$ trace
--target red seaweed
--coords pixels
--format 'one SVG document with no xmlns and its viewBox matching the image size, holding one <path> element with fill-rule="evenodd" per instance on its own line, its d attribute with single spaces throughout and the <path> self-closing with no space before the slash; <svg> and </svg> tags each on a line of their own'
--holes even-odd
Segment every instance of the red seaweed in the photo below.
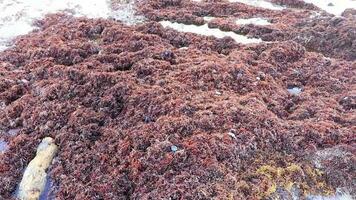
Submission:
<svg viewBox="0 0 356 200">
<path fill-rule="evenodd" d="M 20 180 L 24 169 L 35 154 L 36 147 L 44 136 L 54 137 L 59 149 L 58 154 L 49 171 L 53 186 L 50 193 L 59 199 L 266 199 L 286 192 L 291 183 L 301 197 L 306 194 L 330 194 L 340 187 L 347 187 L 355 194 L 353 182 L 355 161 L 355 56 L 352 31 L 356 23 L 352 12 L 342 19 L 337 19 L 327 15 L 327 20 L 307 18 L 316 7 L 290 1 L 274 1 L 306 10 L 299 13 L 292 10 L 280 12 L 222 1 L 191 2 L 184 0 L 154 0 L 138 5 L 138 11 L 148 19 L 140 25 L 128 26 L 114 20 L 76 18 L 61 14 L 50 15 L 38 22 L 40 30 L 18 38 L 15 46 L 0 53 L 0 136 L 8 142 L 8 150 L 0 155 L 0 198 L 10 199 Z M 239 27 L 226 19 L 217 19 L 208 23 L 212 27 L 222 27 L 226 29 L 275 42 L 242 45 L 229 38 L 220 39 L 165 29 L 157 22 L 162 19 L 186 23 L 203 24 L 202 16 L 229 17 L 250 17 L 257 13 L 277 23 L 270 28 L 254 26 Z M 319 157 L 321 151 L 340 147 L 346 156 Z M 290 87 L 303 88 L 297 96 L 288 92 Z M 14 135 L 5 135 L 10 130 L 20 130 Z M 314 162 L 317 155 L 323 165 L 319 166 Z M 313 38 L 307 42 L 303 37 Z"/>
</svg>

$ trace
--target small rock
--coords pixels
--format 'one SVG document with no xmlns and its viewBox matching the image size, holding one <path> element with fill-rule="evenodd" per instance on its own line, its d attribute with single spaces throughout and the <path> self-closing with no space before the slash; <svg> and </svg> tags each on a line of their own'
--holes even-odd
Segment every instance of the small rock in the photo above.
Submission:
<svg viewBox="0 0 356 200">
<path fill-rule="evenodd" d="M 164 60 L 165 60 L 169 61 L 174 59 L 175 57 L 174 53 L 172 51 L 168 50 L 164 51 L 160 54 L 160 57 Z"/>
<path fill-rule="evenodd" d="M 265 80 L 266 76 L 267 75 L 263 72 L 259 72 L 258 75 L 257 80 L 263 80 L 261 81 Z"/>
<path fill-rule="evenodd" d="M 334 4 L 330 2 L 328 5 L 329 6 L 334 6 Z"/>
<path fill-rule="evenodd" d="M 147 123 L 148 123 L 152 122 L 152 118 L 148 116 L 145 116 L 144 118 L 144 122 Z"/>
</svg>

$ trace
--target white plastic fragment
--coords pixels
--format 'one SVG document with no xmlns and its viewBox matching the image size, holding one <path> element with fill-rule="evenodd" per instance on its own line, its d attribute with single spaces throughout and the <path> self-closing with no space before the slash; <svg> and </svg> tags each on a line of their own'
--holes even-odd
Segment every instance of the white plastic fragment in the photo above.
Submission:
<svg viewBox="0 0 356 200">
<path fill-rule="evenodd" d="M 295 95 L 299 95 L 302 91 L 302 89 L 298 87 L 290 87 L 288 88 L 287 89 L 287 90 L 290 94 Z"/>
<path fill-rule="evenodd" d="M 170 147 L 172 152 L 174 153 L 178 151 L 178 147 L 174 145 L 173 145 Z"/>
<path fill-rule="evenodd" d="M 226 133 L 234 139 L 237 139 L 236 135 L 232 132 L 230 131 L 231 132 Z"/>
</svg>

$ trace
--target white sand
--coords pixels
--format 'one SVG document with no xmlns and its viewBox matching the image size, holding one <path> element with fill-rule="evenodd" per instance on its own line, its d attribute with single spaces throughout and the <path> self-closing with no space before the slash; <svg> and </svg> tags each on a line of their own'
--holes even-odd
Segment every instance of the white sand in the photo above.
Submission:
<svg viewBox="0 0 356 200">
<path fill-rule="evenodd" d="M 132 24 L 140 22 L 145 19 L 141 16 L 136 16 L 133 3 L 128 3 L 124 4 L 117 10 L 112 10 L 110 0 L 39 0 L 35 1 L 25 0 L 0 0 L 0 51 L 1 51 L 11 46 L 11 40 L 20 35 L 26 34 L 37 28 L 32 24 L 36 20 L 44 18 L 46 14 L 61 12 L 65 12 L 76 17 L 84 16 L 90 18 L 107 18 L 111 17 L 127 24 Z"/>
<path fill-rule="evenodd" d="M 340 16 L 345 9 L 350 8 L 356 9 L 356 1 L 354 0 L 304 0 L 305 2 L 314 4 L 315 5 L 323 10 L 324 10 L 329 13 L 333 14 L 337 16 Z M 329 6 L 329 2 L 333 4 L 333 6 Z"/>
<path fill-rule="evenodd" d="M 242 3 L 253 6 L 258 7 L 259 7 L 272 10 L 283 10 L 285 7 L 279 5 L 273 4 L 270 2 L 262 0 L 229 0 L 229 2 L 237 2 Z"/>
<path fill-rule="evenodd" d="M 202 26 L 192 25 L 187 25 L 185 24 L 167 21 L 160 21 L 161 25 L 164 27 L 172 28 L 173 29 L 182 32 L 187 32 L 194 33 L 206 36 L 213 36 L 217 38 L 222 38 L 228 36 L 229 36 L 235 40 L 236 42 L 245 44 L 262 42 L 262 40 L 260 39 L 253 38 L 249 38 L 245 36 L 237 34 L 233 32 L 226 32 L 216 28 L 209 28 L 207 24 L 201 25 Z"/>
<path fill-rule="evenodd" d="M 236 20 L 236 24 L 242 25 L 251 24 L 263 26 L 270 25 L 272 24 L 266 19 L 260 18 L 250 18 L 248 19 L 238 19 Z"/>
</svg>

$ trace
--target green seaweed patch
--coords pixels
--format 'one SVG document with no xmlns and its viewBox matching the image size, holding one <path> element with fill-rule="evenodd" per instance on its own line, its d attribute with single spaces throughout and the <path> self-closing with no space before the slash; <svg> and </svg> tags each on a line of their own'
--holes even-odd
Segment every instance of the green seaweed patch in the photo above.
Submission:
<svg viewBox="0 0 356 200">
<path fill-rule="evenodd" d="M 305 196 L 309 194 L 316 194 L 329 195 L 335 193 L 335 190 L 330 186 L 327 183 L 323 172 L 308 165 L 303 165 L 292 163 L 285 167 L 278 167 L 274 165 L 263 165 L 258 168 L 255 173 L 255 176 L 259 178 L 260 182 L 260 186 L 258 192 L 258 196 L 262 198 L 266 198 L 277 192 L 277 188 L 282 188 L 290 192 L 291 192 L 292 188 L 298 188 L 302 193 L 301 195 Z"/>
<path fill-rule="evenodd" d="M 327 183 L 326 175 L 321 170 L 314 168 L 309 164 L 303 163 L 303 164 L 291 162 L 287 162 L 284 166 L 279 166 L 272 161 L 268 164 L 260 165 L 253 170 L 249 170 L 250 172 L 244 174 L 239 180 L 236 186 L 237 190 L 247 196 L 254 196 L 259 198 L 257 199 L 269 199 L 273 196 L 278 196 L 278 188 L 291 194 L 293 193 L 294 189 L 298 189 L 298 195 L 304 197 L 315 194 L 328 196 L 334 194 L 335 194 L 335 189 Z"/>
</svg>

